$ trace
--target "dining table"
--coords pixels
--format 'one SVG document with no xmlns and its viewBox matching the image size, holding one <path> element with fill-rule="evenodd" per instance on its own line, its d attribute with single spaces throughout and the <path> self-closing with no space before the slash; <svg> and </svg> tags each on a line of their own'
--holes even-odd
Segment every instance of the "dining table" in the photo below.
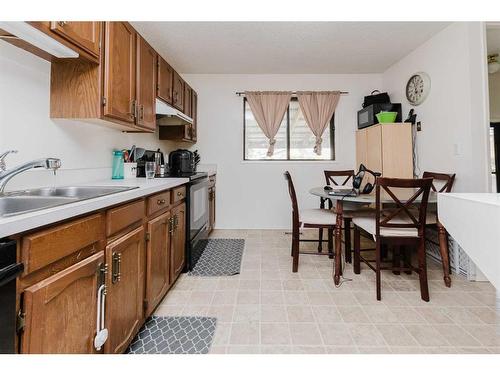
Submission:
<svg viewBox="0 0 500 375">
<path fill-rule="evenodd" d="M 375 207 L 376 199 L 375 189 L 369 194 L 360 194 L 349 189 L 345 190 L 339 190 L 332 194 L 332 190 L 326 190 L 322 187 L 314 187 L 309 190 L 309 193 L 332 202 L 331 208 L 336 212 L 336 224 L 334 234 L 335 241 L 334 254 L 334 268 L 333 277 L 335 285 L 339 285 L 342 272 L 341 261 L 342 263 L 342 224 L 344 221 L 344 211 L 347 206 L 349 211 L 366 210 L 368 206 Z M 443 269 L 443 276 L 444 282 L 447 287 L 451 287 L 449 257 L 448 236 L 446 230 L 437 217 L 436 224 L 438 232 L 439 246 Z M 411 198 L 415 192 L 410 189 L 403 189 L 398 193 L 398 197 L 402 203 Z M 437 207 L 437 199 L 438 193 L 431 191 L 428 198 L 428 208 Z M 380 201 L 381 205 L 394 203 L 394 199 L 384 192 L 380 192 Z M 420 195 L 413 203 L 418 204 L 422 196 Z"/>
</svg>

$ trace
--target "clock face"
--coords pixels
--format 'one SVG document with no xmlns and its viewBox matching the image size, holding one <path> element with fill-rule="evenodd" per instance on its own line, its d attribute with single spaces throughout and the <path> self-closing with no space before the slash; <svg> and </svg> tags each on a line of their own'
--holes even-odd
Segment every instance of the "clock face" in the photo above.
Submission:
<svg viewBox="0 0 500 375">
<path fill-rule="evenodd" d="M 406 86 L 406 96 L 408 101 L 413 105 L 418 105 L 422 103 L 427 96 L 430 90 L 430 77 L 425 73 L 421 72 L 413 75 L 409 80 Z"/>
</svg>

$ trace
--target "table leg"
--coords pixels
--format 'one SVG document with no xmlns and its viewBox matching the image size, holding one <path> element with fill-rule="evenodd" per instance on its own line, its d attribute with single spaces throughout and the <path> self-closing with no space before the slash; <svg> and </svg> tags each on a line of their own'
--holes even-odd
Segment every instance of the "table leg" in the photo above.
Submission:
<svg viewBox="0 0 500 375">
<path fill-rule="evenodd" d="M 337 199 L 336 202 L 336 216 L 335 239 L 335 248 L 334 271 L 334 281 L 335 285 L 339 285 L 340 283 L 341 268 L 342 236 L 343 212 L 343 203 L 341 199 Z"/>
<path fill-rule="evenodd" d="M 442 264 L 444 277 L 444 282 L 447 287 L 451 287 L 450 269 L 449 262 L 449 255 L 448 236 L 446 230 L 442 224 L 441 224 L 438 219 L 437 223 L 439 242 L 440 252 L 442 260 Z"/>
</svg>

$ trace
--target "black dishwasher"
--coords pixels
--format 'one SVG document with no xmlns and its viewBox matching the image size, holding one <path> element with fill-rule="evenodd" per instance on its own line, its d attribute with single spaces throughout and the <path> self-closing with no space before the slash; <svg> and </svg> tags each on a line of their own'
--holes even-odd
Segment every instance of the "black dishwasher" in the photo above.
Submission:
<svg viewBox="0 0 500 375">
<path fill-rule="evenodd" d="M 19 275 L 24 269 L 23 263 L 16 263 L 16 241 L 0 240 L 0 329 L 0 353 L 6 354 L 16 352 L 15 344 L 16 326 L 16 280 Z"/>
</svg>

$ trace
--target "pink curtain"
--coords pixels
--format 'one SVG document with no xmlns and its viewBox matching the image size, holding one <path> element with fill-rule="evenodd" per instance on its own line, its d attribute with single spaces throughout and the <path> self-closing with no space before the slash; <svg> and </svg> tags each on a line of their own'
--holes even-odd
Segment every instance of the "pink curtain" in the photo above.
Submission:
<svg viewBox="0 0 500 375">
<path fill-rule="evenodd" d="M 245 96 L 249 104 L 258 125 L 269 140 L 269 147 L 267 152 L 267 156 L 272 156 L 274 152 L 274 146 L 276 142 L 275 137 L 278 131 L 285 113 L 290 101 L 292 92 L 270 92 L 245 92 Z"/>
<path fill-rule="evenodd" d="M 340 91 L 326 91 L 324 92 L 297 92 L 300 107 L 306 121 L 306 122 L 316 138 L 314 149 L 314 151 L 317 155 L 321 155 L 321 151 L 322 136 L 332 117 L 338 103 L 340 96 Z"/>
</svg>

